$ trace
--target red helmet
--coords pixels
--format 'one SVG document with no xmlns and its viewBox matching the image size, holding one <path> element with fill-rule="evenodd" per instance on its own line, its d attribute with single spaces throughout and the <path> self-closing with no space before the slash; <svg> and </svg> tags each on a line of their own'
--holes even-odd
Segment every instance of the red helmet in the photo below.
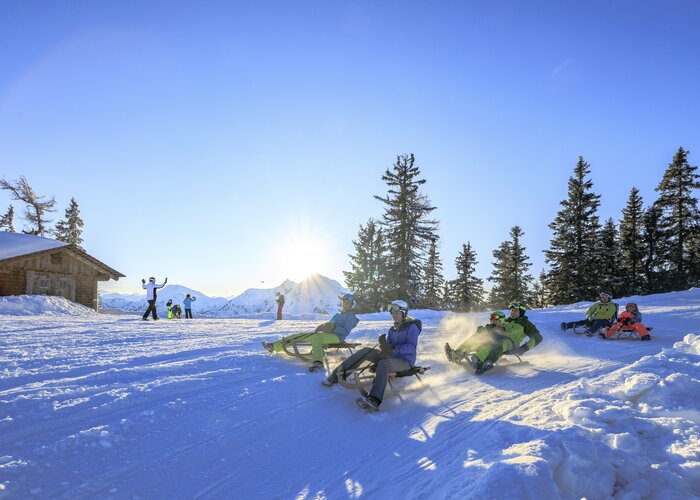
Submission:
<svg viewBox="0 0 700 500">
<path fill-rule="evenodd" d="M 638 308 L 637 304 L 633 302 L 629 302 L 631 303 L 627 303 L 625 307 L 626 309 L 630 307 L 631 306 L 635 309 L 633 310 L 637 310 Z"/>
</svg>

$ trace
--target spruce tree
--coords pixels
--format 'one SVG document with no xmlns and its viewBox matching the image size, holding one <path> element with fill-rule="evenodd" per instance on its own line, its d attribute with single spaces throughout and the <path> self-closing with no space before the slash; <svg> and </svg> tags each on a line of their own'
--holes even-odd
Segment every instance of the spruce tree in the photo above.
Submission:
<svg viewBox="0 0 700 500">
<path fill-rule="evenodd" d="M 550 296 L 553 304 L 566 304 L 590 299 L 599 290 L 596 250 L 600 226 L 597 212 L 600 202 L 600 196 L 591 192 L 593 183 L 585 177 L 590 173 L 590 165 L 580 156 L 574 171 L 574 176 L 568 179 L 568 198 L 559 203 L 563 206 L 549 227 L 554 231 L 549 250 L 545 250 L 546 260 L 550 267 L 548 278 Z"/>
<path fill-rule="evenodd" d="M 9 205 L 8 210 L 5 215 L 0 217 L 0 229 L 4 227 L 7 232 L 16 232 L 13 224 L 14 218 L 14 209 L 12 205 Z"/>
<path fill-rule="evenodd" d="M 442 294 L 443 294 L 445 282 L 442 271 L 442 265 L 439 253 L 437 249 L 437 244 L 434 238 L 431 243 L 425 270 L 424 296 L 422 302 L 422 307 L 433 309 L 440 309 L 444 306 Z"/>
<path fill-rule="evenodd" d="M 354 292 L 357 312 L 377 312 L 381 310 L 384 299 L 382 290 L 384 259 L 382 237 L 382 232 L 374 219 L 369 219 L 365 227 L 360 225 L 357 239 L 352 241 L 355 248 L 355 254 L 350 256 L 351 271 L 344 271 L 346 285 Z"/>
<path fill-rule="evenodd" d="M 483 280 L 474 276 L 475 267 L 478 262 L 476 259 L 476 252 L 472 249 L 471 244 L 467 242 L 462 249 L 455 261 L 457 273 L 456 279 L 451 281 L 449 291 L 451 298 L 451 305 L 454 310 L 465 312 L 470 311 L 477 311 L 482 309 L 484 304 L 484 297 Z"/>
<path fill-rule="evenodd" d="M 661 209 L 654 204 L 644 212 L 642 219 L 643 227 L 642 239 L 645 251 L 642 261 L 642 269 L 644 274 L 645 286 L 642 294 L 652 294 L 660 292 L 667 289 L 667 284 L 665 279 L 668 274 L 665 268 L 664 254 L 667 252 L 663 249 L 663 233 L 660 227 Z"/>
<path fill-rule="evenodd" d="M 621 295 L 623 288 L 624 280 L 621 268 L 621 254 L 619 244 L 618 232 L 615 221 L 610 217 L 602 227 L 600 234 L 598 253 L 598 268 L 600 275 L 599 285 L 601 290 L 610 291 L 615 297 Z"/>
<path fill-rule="evenodd" d="M 47 231 L 47 224 L 52 221 L 45 219 L 47 213 L 55 211 L 54 207 L 56 202 L 53 197 L 47 200 L 46 197 L 37 195 L 31 187 L 26 177 L 21 176 L 19 181 L 17 181 L 13 184 L 4 179 L 0 180 L 0 189 L 6 190 L 10 191 L 14 200 L 21 201 L 26 204 L 24 215 L 24 219 L 29 223 L 30 227 L 25 233 L 37 235 L 43 237 Z"/>
<path fill-rule="evenodd" d="M 550 305 L 547 288 L 547 275 L 543 269 L 542 269 L 537 280 L 534 282 L 530 296 L 527 303 L 533 308 L 541 309 Z"/>
<path fill-rule="evenodd" d="M 664 259 L 668 264 L 668 276 L 666 282 L 670 290 L 676 290 L 687 289 L 691 280 L 692 264 L 698 257 L 691 254 L 691 249 L 700 221 L 700 214 L 698 210 L 697 200 L 692 193 L 700 187 L 700 175 L 696 174 L 697 166 L 691 166 L 687 159 L 689 152 L 680 147 L 674 156 L 656 190 L 660 194 L 655 204 L 661 212 L 659 227 L 666 243 Z"/>
<path fill-rule="evenodd" d="M 82 249 L 81 244 L 83 240 L 81 236 L 83 230 L 84 224 L 80 216 L 80 211 L 76 201 L 72 196 L 69 206 L 65 212 L 65 220 L 61 220 L 57 222 L 54 232 L 57 240 L 68 243 Z"/>
<path fill-rule="evenodd" d="M 619 295 L 637 295 L 642 293 L 644 289 L 644 276 L 642 270 L 642 264 L 646 250 L 643 236 L 644 228 L 644 215 L 643 200 L 636 188 L 632 187 L 626 206 L 622 212 L 623 216 L 619 226 L 620 258 L 620 264 L 623 281 L 623 285 Z"/>
<path fill-rule="evenodd" d="M 505 309 L 510 301 L 519 301 L 524 302 L 530 297 L 530 289 L 533 277 L 526 272 L 531 265 L 520 240 L 524 234 L 520 226 L 514 226 L 510 232 L 511 240 L 503 242 L 493 253 L 495 260 L 493 264 L 494 270 L 488 279 L 494 283 L 490 297 L 490 303 L 494 308 Z"/>
<path fill-rule="evenodd" d="M 398 156 L 392 170 L 387 169 L 382 178 L 389 187 L 387 196 L 374 196 L 385 204 L 382 225 L 387 253 L 386 268 L 386 289 L 389 299 L 404 299 L 413 307 L 418 303 L 422 294 L 423 274 L 431 241 L 436 238 L 437 221 L 429 218 L 430 213 L 435 209 L 419 188 L 427 180 L 419 179 L 420 169 L 415 164 L 414 154 Z"/>
</svg>

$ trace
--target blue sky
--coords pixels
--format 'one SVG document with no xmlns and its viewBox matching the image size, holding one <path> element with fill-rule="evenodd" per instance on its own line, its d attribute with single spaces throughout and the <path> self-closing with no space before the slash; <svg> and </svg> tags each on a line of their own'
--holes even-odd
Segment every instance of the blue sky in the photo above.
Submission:
<svg viewBox="0 0 700 500">
<path fill-rule="evenodd" d="M 59 219 L 74 195 L 85 219 L 84 246 L 90 253 L 128 276 L 102 288 L 122 292 L 140 291 L 140 279 L 152 275 L 214 295 L 234 295 L 250 287 L 273 287 L 286 278 L 299 280 L 312 270 L 342 281 L 358 226 L 383 212 L 373 195 L 386 193 L 380 177 L 399 154 L 413 153 L 427 181 L 423 190 L 437 208 L 441 254 L 447 279 L 455 277 L 454 260 L 463 243 L 470 241 L 477 252 L 479 277 L 489 277 L 493 250 L 506 239 L 512 225 L 521 225 L 535 276 L 542 267 L 551 235 L 547 225 L 553 220 L 579 155 L 590 162 L 595 191 L 602 195 L 601 218 L 618 218 L 633 184 L 649 203 L 655 198 L 655 188 L 678 146 L 691 150 L 690 163 L 700 164 L 698 5 L 697 1 L 407 2 L 308 1 L 214 2 L 53 2 L 11 1 L 0 4 L 0 175 L 11 181 L 24 174 L 38 193 L 56 196 Z M 0 213 L 12 202 L 7 192 L 0 192 Z"/>
</svg>

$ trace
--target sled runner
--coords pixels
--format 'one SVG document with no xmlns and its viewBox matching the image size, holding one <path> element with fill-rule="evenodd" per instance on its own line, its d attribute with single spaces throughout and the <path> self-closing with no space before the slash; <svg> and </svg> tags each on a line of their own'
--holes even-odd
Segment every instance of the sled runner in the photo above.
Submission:
<svg viewBox="0 0 700 500">
<path fill-rule="evenodd" d="M 610 337 L 607 336 L 607 327 L 598 334 L 601 338 L 608 340 L 632 340 L 651 341 L 651 335 L 640 336 L 638 332 L 634 328 L 630 327 L 623 327 Z M 650 326 L 646 327 L 647 331 L 651 332 L 654 327 Z"/>
<path fill-rule="evenodd" d="M 282 342 L 282 349 L 287 355 L 295 357 L 307 362 L 312 362 L 312 357 L 311 348 L 312 344 L 310 338 L 306 339 L 294 339 Z M 324 352 L 324 358 L 326 355 L 326 350 L 336 350 L 333 352 L 338 352 L 342 349 L 349 349 L 351 356 L 354 349 L 362 345 L 361 343 L 355 343 L 342 342 L 338 343 L 333 343 L 323 344 Z"/>
<path fill-rule="evenodd" d="M 590 337 L 594 336 L 597 334 L 604 333 L 610 326 L 604 326 L 592 331 L 588 330 L 584 324 L 579 326 L 573 326 L 572 328 L 575 333 L 579 335 L 584 334 Z"/>
<path fill-rule="evenodd" d="M 365 398 L 369 393 L 368 389 L 371 385 L 374 378 L 375 364 L 369 361 L 364 361 L 352 371 L 347 371 L 343 373 L 339 373 L 338 380 L 340 384 L 344 387 L 358 390 Z M 431 367 L 419 366 L 415 366 L 409 369 L 397 372 L 391 374 L 388 379 L 388 384 L 392 390 L 394 387 L 392 381 L 397 378 L 414 376 L 422 383 L 422 376 Z"/>
</svg>

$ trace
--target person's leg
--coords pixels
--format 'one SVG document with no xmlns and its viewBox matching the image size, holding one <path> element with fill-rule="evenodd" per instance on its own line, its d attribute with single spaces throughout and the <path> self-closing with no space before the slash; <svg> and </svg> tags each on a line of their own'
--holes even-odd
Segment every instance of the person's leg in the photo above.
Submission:
<svg viewBox="0 0 700 500">
<path fill-rule="evenodd" d="M 333 343 L 339 343 L 340 339 L 337 334 L 325 333 L 316 333 L 311 336 L 312 350 L 312 361 L 315 362 L 323 362 L 323 345 Z"/>
<path fill-rule="evenodd" d="M 468 354 L 476 351 L 480 348 L 493 342 L 494 339 L 490 332 L 478 332 L 470 337 L 456 348 L 453 350 L 453 354 L 457 353 L 457 359 L 464 359 Z"/>
<path fill-rule="evenodd" d="M 650 334 L 647 328 L 641 323 L 633 323 L 632 326 L 637 333 L 642 338 L 646 336 L 650 336 Z"/>
<path fill-rule="evenodd" d="M 333 370 L 328 379 L 334 383 L 338 381 L 339 373 L 351 371 L 361 363 L 366 360 L 375 363 L 379 361 L 381 357 L 381 352 L 377 349 L 366 347 L 356 352 Z"/>
<path fill-rule="evenodd" d="M 622 322 L 617 322 L 609 328 L 606 332 L 607 339 L 608 338 L 610 338 L 614 336 L 619 331 L 622 326 Z"/>
<path fill-rule="evenodd" d="M 371 389 L 368 396 L 375 398 L 378 403 L 382 401 L 389 376 L 394 373 L 410 369 L 411 365 L 405 360 L 401 358 L 385 358 L 378 361 L 374 378 Z"/>
</svg>

